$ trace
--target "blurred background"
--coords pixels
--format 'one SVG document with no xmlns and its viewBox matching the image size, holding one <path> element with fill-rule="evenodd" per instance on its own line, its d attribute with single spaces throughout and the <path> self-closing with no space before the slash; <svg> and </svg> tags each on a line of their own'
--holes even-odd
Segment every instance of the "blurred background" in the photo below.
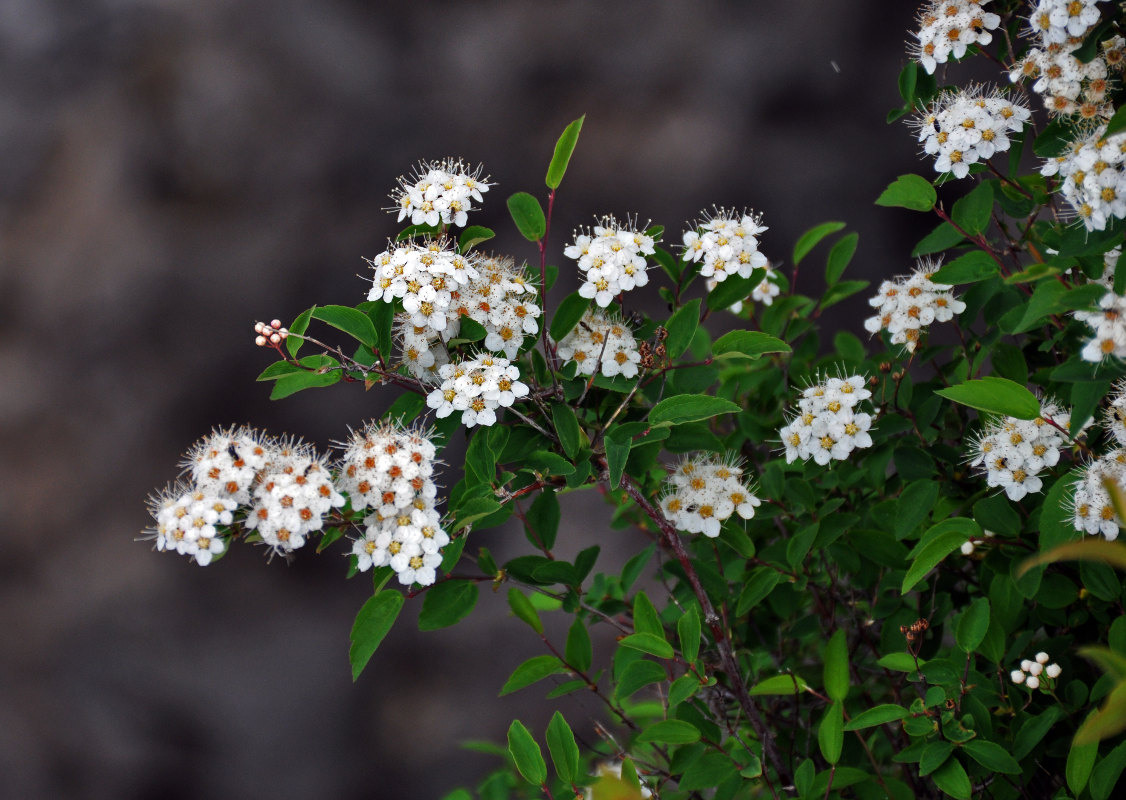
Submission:
<svg viewBox="0 0 1126 800">
<path fill-rule="evenodd" d="M 255 376 L 272 359 L 252 344 L 254 320 L 291 319 L 311 303 L 355 303 L 366 298 L 365 263 L 397 229 L 387 194 L 418 160 L 455 156 L 483 165 L 496 184 L 470 222 L 496 228 L 495 249 L 522 260 L 536 257 L 507 219 L 503 198 L 520 189 L 544 196 L 543 177 L 555 139 L 569 121 L 586 113 L 586 126 L 557 200 L 550 259 L 558 264 L 572 228 L 606 212 L 667 224 L 666 245 L 677 244 L 685 223 L 716 203 L 764 213 L 763 251 L 789 271 L 788 254 L 801 231 L 827 219 L 844 219 L 861 237 L 850 277 L 884 278 L 910 270 L 910 247 L 930 225 L 906 211 L 874 208 L 873 199 L 898 173 L 927 170 L 904 123 L 887 126 L 916 4 L 868 0 L 763 0 L 387 2 L 356 0 L 2 0 L 0 7 L 0 515 L 0 796 L 7 798 L 431 798 L 485 775 L 497 759 L 459 747 L 464 739 L 502 739 L 513 716 L 541 733 L 550 712 L 541 686 L 496 699 L 510 670 L 543 646 L 486 586 L 475 614 L 455 628 L 423 635 L 413 629 L 420 598 L 411 602 L 364 674 L 353 685 L 346 654 L 353 616 L 372 591 L 367 577 L 345 581 L 345 548 L 267 563 L 260 549 L 242 546 L 207 570 L 135 540 L 149 522 L 144 498 L 176 477 L 182 453 L 215 425 L 242 423 L 301 436 L 323 448 L 391 403 L 392 393 L 343 384 L 271 404 Z M 599 543 L 610 570 L 641 544 L 640 536 L 607 528 L 608 511 L 591 494 L 568 497 L 560 539 L 565 554 Z M 583 695 L 559 706 L 581 736 L 593 741 L 598 705 Z M 514 525 L 475 538 L 502 557 L 521 551 L 524 535 Z M 868 310 L 863 293 L 838 307 L 835 323 L 857 329 Z M 801 271 L 800 291 L 818 293 L 823 250 Z M 566 269 L 551 304 L 577 285 Z"/>
</svg>

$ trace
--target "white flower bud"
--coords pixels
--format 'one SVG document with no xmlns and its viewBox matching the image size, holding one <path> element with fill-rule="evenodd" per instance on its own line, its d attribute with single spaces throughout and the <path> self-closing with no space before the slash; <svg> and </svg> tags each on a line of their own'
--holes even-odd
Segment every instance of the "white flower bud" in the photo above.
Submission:
<svg viewBox="0 0 1126 800">
<path fill-rule="evenodd" d="M 972 541 L 968 541 L 963 543 L 961 547 L 961 553 L 965 556 L 969 556 L 975 551 L 975 547 Z"/>
<path fill-rule="evenodd" d="M 1054 679 L 1058 677 L 1061 673 L 1061 667 L 1057 664 L 1054 663 L 1049 665 L 1045 669 L 1045 673 L 1048 678 Z"/>
<path fill-rule="evenodd" d="M 1024 672 L 1019 670 L 1013 670 L 1010 675 L 1011 681 L 1015 684 L 1020 684 L 1024 683 L 1026 676 Z"/>
<path fill-rule="evenodd" d="M 256 337 L 255 342 L 257 346 L 263 347 L 267 345 L 267 339 L 263 336 L 260 335 Z"/>
<path fill-rule="evenodd" d="M 1045 652 L 1040 652 L 1035 655 L 1035 660 L 1042 665 L 1046 664 L 1050 661 L 1050 656 Z"/>
<path fill-rule="evenodd" d="M 270 324 L 270 328 L 279 329 L 281 326 L 281 321 L 278 319 L 273 319 Z"/>
<path fill-rule="evenodd" d="M 1039 678 L 1033 675 L 1027 678 L 1026 683 L 1027 687 L 1034 690 L 1039 688 L 1040 682 Z"/>
<path fill-rule="evenodd" d="M 1030 671 L 1032 666 L 1034 662 L 1026 659 L 1021 661 L 1020 666 L 1023 671 L 1028 672 Z"/>
<path fill-rule="evenodd" d="M 269 337 L 269 341 L 274 344 L 279 344 L 281 341 L 281 337 L 278 333 L 274 333 Z"/>
<path fill-rule="evenodd" d="M 1031 666 L 1027 670 L 1031 676 L 1039 676 L 1042 672 L 1044 667 L 1041 663 L 1035 662 L 1029 665 Z"/>
</svg>

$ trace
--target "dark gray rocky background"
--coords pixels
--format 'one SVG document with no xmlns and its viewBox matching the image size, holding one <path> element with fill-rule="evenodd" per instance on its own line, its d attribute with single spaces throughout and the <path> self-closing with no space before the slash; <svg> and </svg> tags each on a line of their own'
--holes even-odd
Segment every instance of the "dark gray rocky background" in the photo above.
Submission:
<svg viewBox="0 0 1126 800">
<path fill-rule="evenodd" d="M 351 682 L 346 654 L 352 617 L 371 591 L 366 577 L 345 582 L 343 556 L 302 553 L 291 566 L 244 545 L 207 570 L 133 540 L 148 523 L 143 498 L 175 477 L 181 453 L 214 425 L 241 422 L 302 436 L 323 446 L 389 405 L 391 394 L 345 384 L 273 405 L 254 377 L 270 359 L 252 344 L 255 319 L 291 318 L 310 304 L 364 300 L 363 264 L 396 229 L 386 194 L 415 161 L 453 155 L 484 164 L 497 185 L 472 221 L 498 228 L 497 250 L 534 258 L 507 220 L 503 199 L 515 190 L 544 194 L 542 178 L 556 135 L 584 111 L 587 125 L 558 200 L 552 258 L 557 264 L 570 229 L 599 213 L 634 214 L 666 224 L 675 243 L 685 222 L 713 203 L 752 207 L 765 214 L 764 252 L 783 262 L 800 232 L 823 219 L 846 219 L 862 236 L 852 275 L 877 279 L 907 271 L 910 247 L 928 225 L 904 211 L 874 209 L 872 200 L 897 173 L 926 170 L 904 125 L 886 126 L 915 3 L 880 0 L 765 0 L 753 2 L 363 2 L 352 0 L 5 0 L 0 5 L 0 578 L 0 796 L 7 798 L 428 798 L 482 776 L 496 761 L 458 747 L 469 738 L 500 740 L 514 715 L 541 731 L 549 713 L 536 688 L 497 700 L 503 678 L 541 645 L 489 590 L 466 625 L 422 636 L 412 629 L 419 601 L 411 603 L 358 685 Z M 565 555 L 597 541 L 610 568 L 643 540 L 607 527 L 608 512 L 593 494 L 571 497 L 560 540 Z M 598 705 L 584 696 L 562 708 L 581 735 L 590 740 Z M 501 556 L 518 553 L 524 536 L 513 526 L 477 538 Z M 841 305 L 835 322 L 857 328 L 867 309 L 862 295 Z M 817 292 L 823 253 L 801 275 L 802 291 Z"/>
</svg>

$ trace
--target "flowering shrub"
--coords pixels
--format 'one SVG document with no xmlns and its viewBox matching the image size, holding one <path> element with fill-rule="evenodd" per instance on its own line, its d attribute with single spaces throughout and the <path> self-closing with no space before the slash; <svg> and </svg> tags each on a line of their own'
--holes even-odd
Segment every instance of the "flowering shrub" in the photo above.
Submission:
<svg viewBox="0 0 1126 800">
<path fill-rule="evenodd" d="M 330 459 L 299 441 L 242 428 L 217 430 L 190 449 L 183 479 L 151 499 L 154 545 L 211 565 L 241 538 L 289 559 L 308 542 L 347 557 L 347 574 L 370 573 L 375 590 L 356 618 L 349 657 L 357 679 L 407 601 L 418 603 L 424 631 L 454 625 L 473 611 L 481 588 L 506 589 L 511 611 L 543 640 L 544 653 L 515 666 L 501 694 L 547 686 L 549 700 L 589 691 L 604 707 L 604 724 L 571 724 L 557 711 L 541 737 L 514 720 L 498 768 L 475 789 L 477 797 L 712 798 L 1112 797 L 1126 762 L 1126 625 L 1118 534 L 1126 515 L 1126 368 L 1126 271 L 1117 255 L 1126 233 L 1122 180 L 1126 112 L 1119 112 L 1123 12 L 1117 3 L 949 0 L 924 4 L 899 86 L 905 104 L 889 118 L 912 116 L 927 174 L 899 176 L 875 201 L 891 214 L 933 213 L 937 226 L 877 285 L 843 278 L 859 243 L 838 221 L 811 227 L 789 251 L 790 273 L 828 243 L 821 297 L 798 294 L 759 214 L 718 209 L 679 232 L 602 215 L 561 250 L 549 237 L 552 209 L 584 121 L 576 120 L 561 135 L 546 173 L 547 207 L 521 191 L 506 201 L 517 229 L 535 247 L 532 268 L 481 250 L 494 231 L 467 223 L 493 185 L 459 160 L 424 163 L 392 195 L 403 230 L 374 259 L 366 303 L 312 306 L 286 327 L 278 320 L 255 325 L 256 342 L 279 357 L 258 378 L 273 383 L 273 399 L 343 381 L 400 393 L 383 418 L 359 422 Z M 638 527 L 653 542 L 618 569 L 603 562 L 597 543 L 568 561 L 557 554 L 562 493 L 594 490 L 615 508 L 611 529 Z M 1010 90 L 939 88 L 932 74 L 980 52 L 1015 84 Z M 516 517 L 527 535 L 527 552 L 498 564 L 478 534 Z M 824 339 L 818 323 L 824 309 L 845 301 L 867 318 L 868 342 L 845 330 Z M 547 296 L 560 271 L 546 262 L 562 254 L 581 287 L 553 305 Z M 625 313 L 623 301 L 655 288 L 668 313 Z M 460 467 L 438 459 L 459 430 L 467 442 Z M 569 616 L 565 639 L 548 636 L 544 616 Z M 613 631 L 614 646 L 595 652 L 593 628 Z M 1032 113 L 1025 78 L 1047 107 Z"/>
</svg>

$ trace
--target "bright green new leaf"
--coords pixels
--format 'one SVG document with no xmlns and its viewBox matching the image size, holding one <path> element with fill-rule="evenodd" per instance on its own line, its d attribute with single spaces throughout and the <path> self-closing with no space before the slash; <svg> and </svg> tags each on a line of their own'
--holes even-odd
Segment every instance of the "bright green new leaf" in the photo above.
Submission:
<svg viewBox="0 0 1126 800">
<path fill-rule="evenodd" d="M 848 644 L 844 629 L 839 629 L 834 632 L 826 646 L 823 655 L 823 680 L 825 692 L 829 699 L 837 703 L 843 702 L 847 696 L 850 684 Z"/>
<path fill-rule="evenodd" d="M 1003 378 L 987 377 L 980 379 L 967 381 L 960 384 L 936 391 L 937 394 L 958 403 L 986 412 L 1011 416 L 1024 420 L 1033 420 L 1040 414 L 1040 403 L 1032 393 L 1025 387 Z"/>
<path fill-rule="evenodd" d="M 753 696 L 770 695 L 793 695 L 809 689 L 808 684 L 799 676 L 788 674 L 781 674 L 764 679 L 749 689 L 749 694 Z"/>
<path fill-rule="evenodd" d="M 701 625 L 700 618 L 695 606 L 689 606 L 678 621 L 677 627 L 682 653 L 685 659 L 689 663 L 695 662 L 698 656 L 700 647 Z"/>
<path fill-rule="evenodd" d="M 843 707 L 840 701 L 831 704 L 826 710 L 818 729 L 818 742 L 822 755 L 829 764 L 835 764 L 839 761 L 843 745 L 844 734 L 843 723 Z"/>
<path fill-rule="evenodd" d="M 965 236 L 947 222 L 942 222 L 916 245 L 911 254 L 913 258 L 943 251 L 952 247 L 963 241 Z"/>
<path fill-rule="evenodd" d="M 543 785 L 547 779 L 547 768 L 540 747 L 526 727 L 518 720 L 514 720 L 510 726 L 507 737 L 508 751 L 513 760 L 518 771 L 528 782 L 538 786 Z"/>
<path fill-rule="evenodd" d="M 570 159 L 576 146 L 586 114 L 568 124 L 558 139 L 546 175 L 545 182 L 549 189 L 556 189 L 560 184 L 568 167 Z"/>
<path fill-rule="evenodd" d="M 459 238 L 458 251 L 464 254 L 477 245 L 495 237 L 495 232 L 487 227 L 477 225 L 473 225 L 465 228 Z"/>
<path fill-rule="evenodd" d="M 357 614 L 350 636 L 349 660 L 352 668 L 353 681 L 356 680 L 382 641 L 390 630 L 404 603 L 404 597 L 399 591 L 385 590 L 368 599 Z"/>
<path fill-rule="evenodd" d="M 973 250 L 955 259 L 938 270 L 931 277 L 932 282 L 939 284 L 958 285 L 978 282 L 999 275 L 999 268 L 997 262 L 986 252 L 979 250 Z"/>
<path fill-rule="evenodd" d="M 279 400 L 308 388 L 321 388 L 333 385 L 342 379 L 342 371 L 338 368 L 327 366 L 322 368 L 324 372 L 302 372 L 285 375 L 277 379 L 270 395 L 270 400 Z M 329 360 L 335 363 L 335 358 Z"/>
<path fill-rule="evenodd" d="M 507 205 L 514 222 L 520 233 L 529 241 L 538 242 L 544 235 L 546 228 L 546 219 L 539 201 L 533 196 L 525 192 L 516 192 L 507 199 Z"/>
<path fill-rule="evenodd" d="M 655 607 L 644 592 L 638 592 L 635 596 L 633 606 L 633 620 L 635 633 L 648 633 L 663 639 L 665 638 L 665 632 L 657 611 Z"/>
<path fill-rule="evenodd" d="M 712 348 L 713 357 L 717 359 L 722 358 L 757 358 L 763 354 L 774 353 L 791 353 L 791 347 L 780 339 L 758 331 L 736 330 L 723 335 L 713 343 Z"/>
<path fill-rule="evenodd" d="M 511 587 L 508 593 L 508 601 L 513 614 L 534 629 L 537 633 L 542 635 L 545 630 L 536 610 L 526 596 L 517 587 Z"/>
<path fill-rule="evenodd" d="M 915 174 L 907 174 L 900 177 L 886 188 L 876 201 L 877 205 L 888 207 L 902 207 L 919 211 L 929 211 L 935 204 L 937 200 L 937 195 L 933 186 L 929 181 Z"/>
<path fill-rule="evenodd" d="M 298 315 L 288 329 L 290 335 L 286 339 L 286 346 L 291 358 L 296 358 L 298 352 L 304 340 L 301 337 L 306 331 L 317 306 L 313 306 Z"/>
<path fill-rule="evenodd" d="M 793 254 L 793 261 L 795 265 L 799 264 L 810 251 L 824 238 L 844 228 L 846 223 L 834 221 L 822 223 L 808 230 L 801 235 L 794 247 Z"/>
<path fill-rule="evenodd" d="M 763 267 L 753 271 L 748 278 L 742 278 L 737 275 L 731 275 L 707 294 L 706 304 L 709 309 L 715 311 L 726 309 L 735 303 L 741 301 L 750 296 L 753 291 L 766 277 L 766 271 Z"/>
<path fill-rule="evenodd" d="M 664 399 L 655 405 L 649 414 L 648 421 L 652 427 L 664 424 L 678 425 L 682 423 L 699 421 L 723 414 L 734 413 L 742 410 L 740 406 L 728 400 L 711 396 L 698 394 L 685 394 Z"/>
<path fill-rule="evenodd" d="M 958 549 L 972 536 L 981 536 L 980 528 L 972 520 L 957 518 L 960 522 L 944 521 L 947 525 L 936 535 L 917 549 L 912 562 L 902 582 L 901 591 L 905 595 L 934 568 L 951 553 Z"/>
<path fill-rule="evenodd" d="M 580 776 L 579 768 L 580 754 L 573 732 L 560 712 L 555 711 L 547 728 L 545 737 L 550 755 L 560 780 L 567 784 L 574 783 Z"/>
<path fill-rule="evenodd" d="M 620 441 L 607 436 L 604 441 L 609 479 L 611 489 L 617 489 L 622 479 L 632 444 L 632 439 L 627 439 Z"/>
<path fill-rule="evenodd" d="M 635 633 L 620 640 L 619 644 L 664 659 L 671 659 L 674 655 L 674 651 L 671 645 L 666 640 L 651 633 Z"/>
</svg>

